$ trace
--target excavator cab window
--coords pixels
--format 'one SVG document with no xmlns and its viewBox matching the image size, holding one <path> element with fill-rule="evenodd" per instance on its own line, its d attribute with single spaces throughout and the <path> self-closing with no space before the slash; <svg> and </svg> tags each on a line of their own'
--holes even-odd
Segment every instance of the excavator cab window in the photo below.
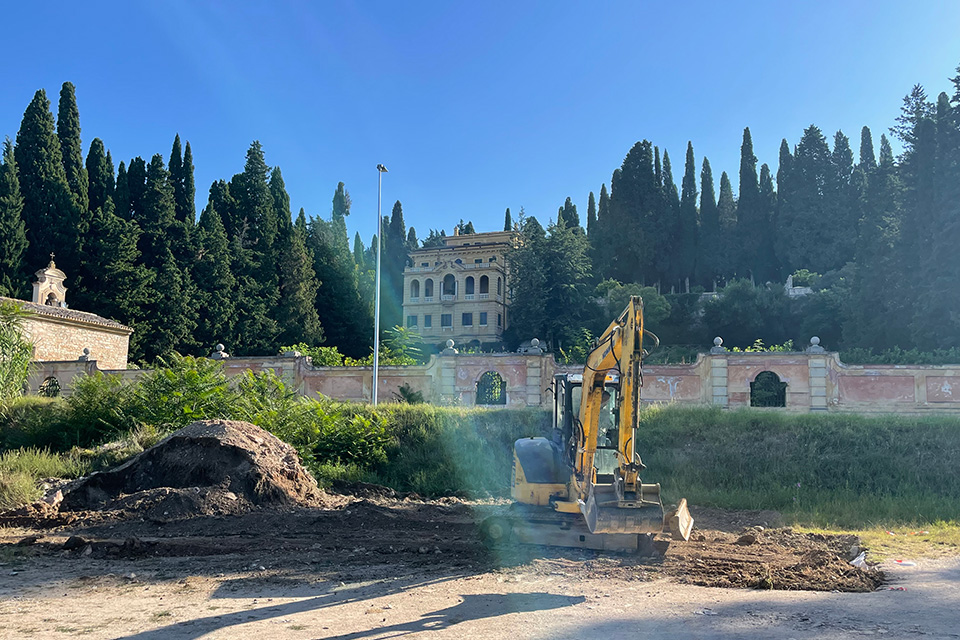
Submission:
<svg viewBox="0 0 960 640">
<path fill-rule="evenodd" d="M 617 386 L 613 384 L 608 384 L 604 387 L 598 419 L 597 442 L 597 448 L 594 460 L 594 466 L 597 471 L 597 482 L 604 482 L 608 476 L 611 483 L 612 477 L 618 467 L 617 452 L 619 442 L 618 423 L 619 413 L 615 398 L 617 398 Z"/>
</svg>

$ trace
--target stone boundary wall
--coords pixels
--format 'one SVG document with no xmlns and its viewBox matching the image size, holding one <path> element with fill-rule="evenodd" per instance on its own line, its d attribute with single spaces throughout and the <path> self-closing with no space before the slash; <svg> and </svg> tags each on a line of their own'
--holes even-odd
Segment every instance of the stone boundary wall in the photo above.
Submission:
<svg viewBox="0 0 960 640">
<path fill-rule="evenodd" d="M 682 365 L 651 365 L 643 367 L 643 401 L 649 403 L 675 403 L 687 405 L 714 405 L 731 408 L 750 407 L 750 384 L 764 371 L 774 372 L 786 386 L 786 412 L 927 413 L 960 413 L 960 365 L 844 365 L 833 352 L 757 353 L 734 353 L 716 349 L 710 354 L 700 354 L 694 363 Z M 423 366 L 380 366 L 378 397 L 382 402 L 393 402 L 401 385 L 421 394 L 432 404 L 474 406 L 478 381 L 485 372 L 494 371 L 505 381 L 507 407 L 552 407 L 550 388 L 554 373 L 583 371 L 576 365 L 558 365 L 551 354 L 454 354 L 434 356 Z M 370 401 L 372 388 L 372 367 L 314 367 L 309 358 L 292 355 L 269 357 L 230 358 L 222 360 L 229 377 L 245 371 L 272 370 L 305 397 L 320 394 L 341 400 Z M 35 362 L 28 389 L 34 394 L 48 377 L 56 378 L 66 396 L 74 376 L 100 371 L 96 361 Z M 132 380 L 143 373 L 138 370 L 104 370 Z"/>
</svg>

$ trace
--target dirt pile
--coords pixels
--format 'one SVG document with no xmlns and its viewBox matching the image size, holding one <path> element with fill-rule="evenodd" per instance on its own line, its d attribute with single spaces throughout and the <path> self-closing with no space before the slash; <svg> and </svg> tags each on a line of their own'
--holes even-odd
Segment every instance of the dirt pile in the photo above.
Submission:
<svg viewBox="0 0 960 640">
<path fill-rule="evenodd" d="M 256 507 L 310 506 L 320 504 L 322 496 L 313 477 L 302 467 L 295 449 L 251 423 L 223 420 L 196 421 L 116 468 L 90 475 L 64 487 L 59 512 L 94 511 L 119 511 L 131 516 L 171 519 L 201 515 L 222 515 L 242 513 Z"/>
</svg>

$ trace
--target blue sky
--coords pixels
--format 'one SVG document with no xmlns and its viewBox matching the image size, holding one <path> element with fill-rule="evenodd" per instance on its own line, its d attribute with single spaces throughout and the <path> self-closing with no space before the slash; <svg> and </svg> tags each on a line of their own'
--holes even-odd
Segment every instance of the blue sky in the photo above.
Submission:
<svg viewBox="0 0 960 640">
<path fill-rule="evenodd" d="M 634 142 L 646 138 L 670 152 L 678 185 L 687 141 L 692 140 L 698 162 L 709 156 L 716 179 L 727 170 L 736 189 L 742 127 L 750 126 L 757 156 L 775 170 L 781 137 L 795 145 L 805 127 L 815 123 L 830 137 L 841 128 L 857 150 L 860 126 L 869 125 L 877 142 L 897 116 L 902 97 L 919 81 L 931 96 L 953 89 L 948 81 L 960 61 L 960 2 L 921 2 L 907 8 L 903 2 L 542 2 L 173 2 L 17 3 L 5 8 L 4 49 L 7 61 L 0 87 L 0 135 L 15 137 L 23 112 L 36 89 L 45 88 L 54 106 L 63 80 L 76 84 L 85 151 L 94 136 L 103 139 L 116 161 L 169 153 L 175 133 L 192 143 L 200 210 L 211 182 L 242 170 L 246 148 L 253 139 L 262 141 L 269 165 L 280 165 L 295 209 L 328 218 L 337 181 L 344 181 L 354 203 L 348 225 L 368 242 L 376 226 L 377 162 L 390 168 L 383 185 L 385 215 L 397 198 L 403 202 L 405 220 L 424 238 L 429 228 L 451 229 L 459 219 L 472 220 L 478 231 L 500 229 L 506 206 L 516 215 L 521 207 L 545 223 L 569 195 L 585 217 L 588 192 L 598 193 Z"/>
</svg>

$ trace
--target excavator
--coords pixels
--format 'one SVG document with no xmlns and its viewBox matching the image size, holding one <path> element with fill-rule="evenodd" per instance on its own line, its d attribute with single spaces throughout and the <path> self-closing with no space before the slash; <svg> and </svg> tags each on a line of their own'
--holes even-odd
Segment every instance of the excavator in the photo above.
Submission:
<svg viewBox="0 0 960 640">
<path fill-rule="evenodd" d="M 645 334 L 658 345 L 657 336 L 644 329 L 642 297 L 632 296 L 623 313 L 609 325 L 587 357 L 582 374 L 557 374 L 552 383 L 554 406 L 552 436 L 524 438 L 515 442 L 511 494 L 514 501 L 507 514 L 488 517 L 481 525 L 482 536 L 492 546 L 510 542 L 628 552 L 650 555 L 655 554 L 654 535 L 668 532 L 673 539 L 688 540 L 694 523 L 684 498 L 673 511 L 665 512 L 660 496 L 660 485 L 641 482 L 640 474 L 645 468 L 636 447 Z"/>
</svg>

